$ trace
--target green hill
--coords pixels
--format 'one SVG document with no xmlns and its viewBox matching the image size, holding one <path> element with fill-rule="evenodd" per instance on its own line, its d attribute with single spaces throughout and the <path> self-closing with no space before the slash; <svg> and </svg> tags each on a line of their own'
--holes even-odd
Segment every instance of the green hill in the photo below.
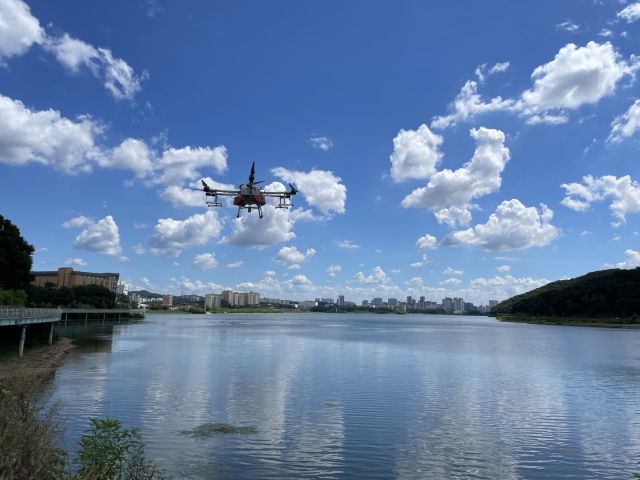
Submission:
<svg viewBox="0 0 640 480">
<path fill-rule="evenodd" d="M 640 314 L 640 267 L 630 270 L 615 269 L 592 272 L 582 276 L 568 280 L 560 280 L 523 294 L 515 296 L 502 302 L 492 309 L 491 315 L 510 314 L 520 314 L 540 316 L 575 316 L 596 318 L 629 317 Z"/>
</svg>

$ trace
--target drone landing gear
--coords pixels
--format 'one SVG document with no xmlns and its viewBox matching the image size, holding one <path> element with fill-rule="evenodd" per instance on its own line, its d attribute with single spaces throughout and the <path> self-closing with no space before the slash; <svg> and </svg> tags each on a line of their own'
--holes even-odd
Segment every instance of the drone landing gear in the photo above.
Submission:
<svg viewBox="0 0 640 480">
<path fill-rule="evenodd" d="M 257 208 L 259 214 L 259 218 L 261 219 L 263 218 L 263 214 L 262 207 L 259 205 L 255 207 L 250 207 L 244 206 L 246 207 L 240 206 L 239 205 L 238 210 L 237 217 L 235 218 L 240 218 L 240 214 L 242 209 L 244 208 L 248 210 L 248 212 L 251 212 L 252 208 Z"/>
</svg>

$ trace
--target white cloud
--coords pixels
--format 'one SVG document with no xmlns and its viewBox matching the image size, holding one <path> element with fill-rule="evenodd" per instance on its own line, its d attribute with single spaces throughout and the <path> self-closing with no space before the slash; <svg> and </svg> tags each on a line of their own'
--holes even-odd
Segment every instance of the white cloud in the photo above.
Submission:
<svg viewBox="0 0 640 480">
<path fill-rule="evenodd" d="M 414 262 L 409 265 L 410 267 L 419 268 L 423 266 L 424 264 L 424 262 Z"/>
<path fill-rule="evenodd" d="M 153 18 L 158 13 L 164 13 L 164 9 L 157 0 L 143 0 L 142 5 L 146 10 L 148 16 Z"/>
<path fill-rule="evenodd" d="M 60 63 L 73 73 L 77 73 L 81 66 L 86 66 L 95 76 L 104 80 L 104 86 L 116 100 L 128 99 L 133 100 L 135 94 L 141 90 L 140 82 L 148 78 L 148 72 L 144 72 L 139 76 L 135 74 L 133 69 L 122 59 L 114 58 L 110 49 L 104 48 L 96 48 L 82 41 L 71 37 L 66 33 L 62 36 L 57 38 L 51 37 L 47 38 L 43 45 L 48 50 L 52 52 Z"/>
<path fill-rule="evenodd" d="M 76 238 L 73 245 L 74 249 L 79 249 L 91 251 L 95 253 L 106 255 L 119 255 L 122 250 L 120 244 L 120 239 L 117 226 L 112 216 L 107 216 L 96 224 L 91 225 L 80 233 Z"/>
<path fill-rule="evenodd" d="M 555 26 L 559 29 L 560 29 L 573 33 L 577 32 L 580 28 L 580 26 L 576 24 L 569 20 L 566 21 Z"/>
<path fill-rule="evenodd" d="M 439 223 L 445 222 L 451 226 L 457 224 L 468 224 L 471 219 L 470 209 L 476 207 L 468 203 L 473 199 L 497 191 L 500 187 L 502 179 L 500 175 L 510 157 L 508 148 L 504 146 L 504 133 L 500 131 L 482 127 L 478 129 L 472 129 L 470 134 L 476 141 L 477 147 L 471 160 L 455 172 L 447 169 L 438 172 L 432 176 L 427 186 L 416 189 L 401 202 L 404 207 L 425 207 L 433 211 Z"/>
<path fill-rule="evenodd" d="M 589 235 L 592 233 L 588 231 L 584 231 L 579 234 L 581 236 Z"/>
<path fill-rule="evenodd" d="M 441 242 L 442 246 L 475 245 L 486 251 L 504 251 L 526 249 L 536 246 L 540 247 L 547 245 L 560 235 L 560 230 L 549 223 L 553 216 L 553 212 L 545 205 L 541 203 L 541 213 L 534 207 L 526 208 L 517 198 L 509 201 L 502 202 L 497 208 L 495 213 L 491 214 L 486 224 L 480 224 L 466 230 L 453 232 L 444 237 Z"/>
<path fill-rule="evenodd" d="M 613 238 L 612 241 L 618 241 L 622 238 L 619 236 L 617 236 Z"/>
<path fill-rule="evenodd" d="M 65 265 L 81 266 L 85 266 L 89 264 L 81 258 L 70 258 L 72 257 L 65 259 Z"/>
<path fill-rule="evenodd" d="M 309 140 L 314 148 L 318 148 L 324 151 L 326 151 L 332 147 L 333 146 L 332 141 L 328 138 L 324 136 L 312 136 Z"/>
<path fill-rule="evenodd" d="M 129 257 L 123 256 L 119 256 L 117 262 L 120 263 L 125 263 L 131 260 Z"/>
<path fill-rule="evenodd" d="M 52 110 L 42 111 L 31 111 L 22 102 L 0 95 L 0 162 L 12 165 L 22 165 L 29 162 L 34 162 L 51 166 L 65 173 L 72 174 L 91 171 L 91 163 L 100 153 L 94 144 L 94 136 L 102 132 L 102 127 L 88 117 L 79 117 L 77 122 L 61 117 L 60 112 Z"/>
<path fill-rule="evenodd" d="M 618 143 L 622 141 L 625 138 L 631 137 L 640 127 L 640 100 L 636 100 L 625 113 L 615 118 L 611 124 L 612 128 L 607 141 Z"/>
<path fill-rule="evenodd" d="M 35 249 L 34 253 L 43 253 L 48 252 L 48 249 L 45 247 L 41 247 L 43 248 L 39 248 Z"/>
<path fill-rule="evenodd" d="M 353 244 L 351 240 L 345 240 L 341 241 L 337 241 L 337 243 L 338 247 L 343 248 L 351 249 L 360 248 L 360 246 L 355 244 Z"/>
<path fill-rule="evenodd" d="M 189 146 L 178 149 L 171 147 L 163 151 L 162 156 L 154 159 L 154 168 L 160 171 L 158 175 L 153 179 L 153 183 L 157 183 L 169 185 L 181 185 L 184 180 L 197 181 L 202 177 L 197 169 L 205 167 L 215 169 L 218 174 L 221 174 L 227 170 L 227 150 L 223 145 L 214 148 L 208 147 L 191 147 Z"/>
<path fill-rule="evenodd" d="M 134 228 L 136 229 L 140 229 L 147 228 L 149 225 L 145 223 L 141 223 L 139 224 L 136 222 L 134 222 Z"/>
<path fill-rule="evenodd" d="M 496 267 L 496 270 L 500 272 L 506 272 L 510 271 L 511 267 L 508 265 L 504 265 Z"/>
<path fill-rule="evenodd" d="M 602 28 L 600 32 L 599 31 L 598 36 L 607 37 L 613 37 L 613 33 L 612 31 L 608 29 Z"/>
<path fill-rule="evenodd" d="M 231 244 L 245 248 L 256 248 L 261 250 L 281 242 L 289 241 L 297 236 L 291 231 L 295 223 L 290 216 L 290 211 L 286 209 L 277 209 L 273 207 L 278 201 L 273 198 L 266 198 L 268 206 L 263 209 L 264 218 L 259 219 L 257 212 L 249 214 L 248 212 L 240 218 L 233 220 L 231 234 L 222 238 L 219 243 L 224 244 Z M 279 182 L 275 182 L 264 188 L 268 191 L 281 191 L 285 187 Z"/>
<path fill-rule="evenodd" d="M 40 25 L 38 19 L 33 16 L 30 11 L 30 7 L 22 1 L 18 0 L 0 0 L 0 65 L 3 65 L 5 59 L 26 53 L 34 43 L 41 43 L 45 35 L 43 28 Z"/>
<path fill-rule="evenodd" d="M 592 202 L 602 201 L 608 198 L 614 199 L 609 207 L 613 215 L 619 221 L 611 223 L 615 227 L 626 222 L 626 214 L 640 212 L 640 183 L 631 180 L 629 175 L 618 178 L 608 175 L 600 177 L 583 176 L 584 185 L 579 183 L 564 184 L 560 186 L 565 189 L 567 196 L 560 202 L 565 206 L 577 211 L 587 211 Z"/>
<path fill-rule="evenodd" d="M 138 244 L 131 247 L 134 251 L 134 253 L 138 254 L 139 255 L 143 254 L 146 252 L 146 248 L 141 245 L 139 242 Z"/>
<path fill-rule="evenodd" d="M 331 171 L 313 170 L 309 172 L 292 171 L 279 167 L 271 170 L 271 173 L 280 178 L 286 182 L 293 183 L 305 199 L 308 204 L 316 208 L 321 212 L 326 215 L 337 213 L 345 213 L 346 191 L 346 187 L 340 183 L 341 178 L 334 175 Z"/>
<path fill-rule="evenodd" d="M 624 8 L 624 9 L 617 13 L 617 17 L 624 20 L 628 23 L 636 22 L 640 17 L 640 2 L 636 2 Z"/>
<path fill-rule="evenodd" d="M 591 41 L 584 47 L 578 47 L 571 43 L 560 49 L 554 60 L 536 68 L 532 74 L 534 81 L 532 89 L 526 91 L 521 95 L 525 105 L 525 114 L 565 108 L 574 110 L 584 104 L 591 104 L 596 103 L 603 97 L 613 94 L 619 81 L 627 75 L 631 76 L 638 67 L 637 62 L 631 65 L 624 61 L 609 42 L 601 44 Z"/>
<path fill-rule="evenodd" d="M 510 63 L 507 61 L 508 62 L 497 63 L 488 71 L 488 75 L 505 72 L 509 67 Z"/>
<path fill-rule="evenodd" d="M 180 288 L 185 289 L 189 291 L 194 294 L 202 295 L 222 291 L 224 287 L 213 282 L 208 282 L 204 283 L 199 280 L 192 281 L 185 276 L 181 276 L 180 279 Z"/>
<path fill-rule="evenodd" d="M 227 265 L 228 268 L 238 268 L 243 265 L 243 261 L 236 261 L 236 262 L 228 264 Z"/>
<path fill-rule="evenodd" d="M 463 271 L 459 270 L 455 270 L 451 267 L 447 267 L 442 273 L 444 274 L 453 275 L 462 275 L 463 273 Z"/>
<path fill-rule="evenodd" d="M 595 104 L 602 98 L 613 94 L 619 82 L 627 76 L 632 78 L 639 66 L 638 57 L 632 56 L 630 62 L 625 61 L 609 42 L 601 44 L 592 41 L 582 48 L 570 43 L 560 49 L 553 60 L 536 68 L 532 73 L 533 85 L 531 89 L 524 91 L 519 99 L 504 99 L 496 97 L 486 103 L 477 92 L 477 82 L 468 81 L 449 108 L 453 112 L 446 116 L 433 117 L 431 128 L 446 128 L 471 119 L 479 114 L 498 111 L 516 112 L 529 118 L 528 123 L 533 124 L 541 123 L 554 124 L 565 123 L 567 116 L 562 109 L 576 109 L 585 104 Z M 555 110 L 561 110 L 557 114 L 548 113 Z"/>
<path fill-rule="evenodd" d="M 440 285 L 456 285 L 461 283 L 461 280 L 460 280 L 456 278 L 450 278 L 442 282 L 439 282 Z"/>
<path fill-rule="evenodd" d="M 274 271 L 269 271 L 271 270 L 264 272 L 264 276 L 266 276 L 271 277 L 276 275 L 276 272 Z"/>
<path fill-rule="evenodd" d="M 341 265 L 334 265 L 336 266 L 331 266 L 326 269 L 326 272 L 330 274 L 328 275 L 335 278 L 336 274 L 341 272 Z"/>
<path fill-rule="evenodd" d="M 306 263 L 310 261 L 313 256 L 316 252 L 314 248 L 307 249 L 306 253 L 303 253 L 297 250 L 297 247 L 293 246 L 289 247 L 282 247 L 278 253 L 275 260 L 284 264 L 289 263 Z"/>
<path fill-rule="evenodd" d="M 427 234 L 426 235 L 418 239 L 415 246 L 416 250 L 435 249 L 437 245 L 437 238 L 431 235 Z"/>
<path fill-rule="evenodd" d="M 625 261 L 617 264 L 615 268 L 626 269 L 632 269 L 640 266 L 640 253 L 633 250 L 629 249 L 625 251 Z"/>
<path fill-rule="evenodd" d="M 393 140 L 394 145 L 394 149 L 393 153 L 390 157 L 391 165 L 391 176 L 395 182 L 402 182 L 410 179 L 419 178 L 428 178 L 436 172 L 436 167 L 440 162 L 443 155 L 439 148 L 443 141 L 443 137 L 434 133 L 424 124 L 419 127 L 417 131 L 411 130 L 401 130 Z"/>
<path fill-rule="evenodd" d="M 63 223 L 62 226 L 65 228 L 77 228 L 82 227 L 86 225 L 92 225 L 96 222 L 91 217 L 79 216 Z"/>
<path fill-rule="evenodd" d="M 393 269 L 392 268 L 391 273 L 399 273 L 402 271 L 398 269 Z"/>
<path fill-rule="evenodd" d="M 448 108 L 452 113 L 445 116 L 437 116 L 432 119 L 431 128 L 436 128 L 443 129 L 455 125 L 460 122 L 469 120 L 477 115 L 490 112 L 501 111 L 510 111 L 518 108 L 515 101 L 511 99 L 504 100 L 499 96 L 492 99 L 486 104 L 477 92 L 477 82 L 469 80 L 462 88 L 460 92 Z"/>
<path fill-rule="evenodd" d="M 146 143 L 139 139 L 127 138 L 109 152 L 97 157 L 98 164 L 103 167 L 130 170 L 135 173 L 135 177 L 142 178 L 152 173 L 154 167 L 153 160 L 155 153 L 150 149 Z"/>
<path fill-rule="evenodd" d="M 350 282 L 354 284 L 385 284 L 391 281 L 386 275 L 384 271 L 378 266 L 371 270 L 372 271 L 370 275 L 365 277 L 362 272 L 358 272 Z"/>
<path fill-rule="evenodd" d="M 299 269 L 301 268 L 300 265 L 296 264 L 293 264 L 286 268 L 291 269 Z"/>
<path fill-rule="evenodd" d="M 215 253 L 204 253 L 196 255 L 192 264 L 192 268 L 198 269 L 202 271 L 211 269 L 215 269 L 218 265 L 218 261 L 215 258 Z"/>
<path fill-rule="evenodd" d="M 498 297 L 508 297 L 529 291 L 545 285 L 552 281 L 545 279 L 534 279 L 529 277 L 521 278 L 515 278 L 509 274 L 503 277 L 497 276 L 488 279 L 482 278 L 471 279 L 469 286 L 471 290 L 482 287 L 490 287 L 493 289 L 491 293 Z"/>
<path fill-rule="evenodd" d="M 168 257 L 177 257 L 185 249 L 195 246 L 202 245 L 214 238 L 220 233 L 222 226 L 216 214 L 210 210 L 205 213 L 194 215 L 182 221 L 169 218 L 165 219 L 159 219 L 154 232 L 148 239 L 148 244 L 152 252 L 156 254 L 161 254 Z"/>
</svg>

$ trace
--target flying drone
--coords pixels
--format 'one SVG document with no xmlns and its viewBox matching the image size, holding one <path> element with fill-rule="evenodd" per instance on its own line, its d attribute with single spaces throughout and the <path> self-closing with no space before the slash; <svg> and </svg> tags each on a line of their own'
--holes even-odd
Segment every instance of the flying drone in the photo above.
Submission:
<svg viewBox="0 0 640 480">
<path fill-rule="evenodd" d="M 266 203 L 266 197 L 275 197 L 279 198 L 279 203 L 275 208 L 286 208 L 293 207 L 290 201 L 292 195 L 296 195 L 298 192 L 289 182 L 290 191 L 278 192 L 268 192 L 255 185 L 265 182 L 263 181 L 254 182 L 255 176 L 255 162 L 253 162 L 248 184 L 240 184 L 238 190 L 226 190 L 212 189 L 202 179 L 203 188 L 197 190 L 205 192 L 206 204 L 210 207 L 222 207 L 222 203 L 218 199 L 219 196 L 234 196 L 233 204 L 238 206 L 237 218 L 239 218 L 242 209 L 247 209 L 249 213 L 254 208 L 258 210 L 259 218 L 263 218 L 262 208 Z M 213 201 L 207 199 L 213 196 Z"/>
</svg>

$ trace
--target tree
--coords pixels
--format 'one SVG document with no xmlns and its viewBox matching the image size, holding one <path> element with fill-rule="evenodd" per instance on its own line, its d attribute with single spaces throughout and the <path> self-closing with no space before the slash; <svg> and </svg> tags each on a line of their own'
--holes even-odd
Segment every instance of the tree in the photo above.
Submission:
<svg viewBox="0 0 640 480">
<path fill-rule="evenodd" d="M 11 290 L 24 290 L 31 280 L 32 256 L 34 252 L 34 247 L 30 244 L 21 236 L 18 228 L 7 219 L 0 215 L 0 288 Z"/>
</svg>

